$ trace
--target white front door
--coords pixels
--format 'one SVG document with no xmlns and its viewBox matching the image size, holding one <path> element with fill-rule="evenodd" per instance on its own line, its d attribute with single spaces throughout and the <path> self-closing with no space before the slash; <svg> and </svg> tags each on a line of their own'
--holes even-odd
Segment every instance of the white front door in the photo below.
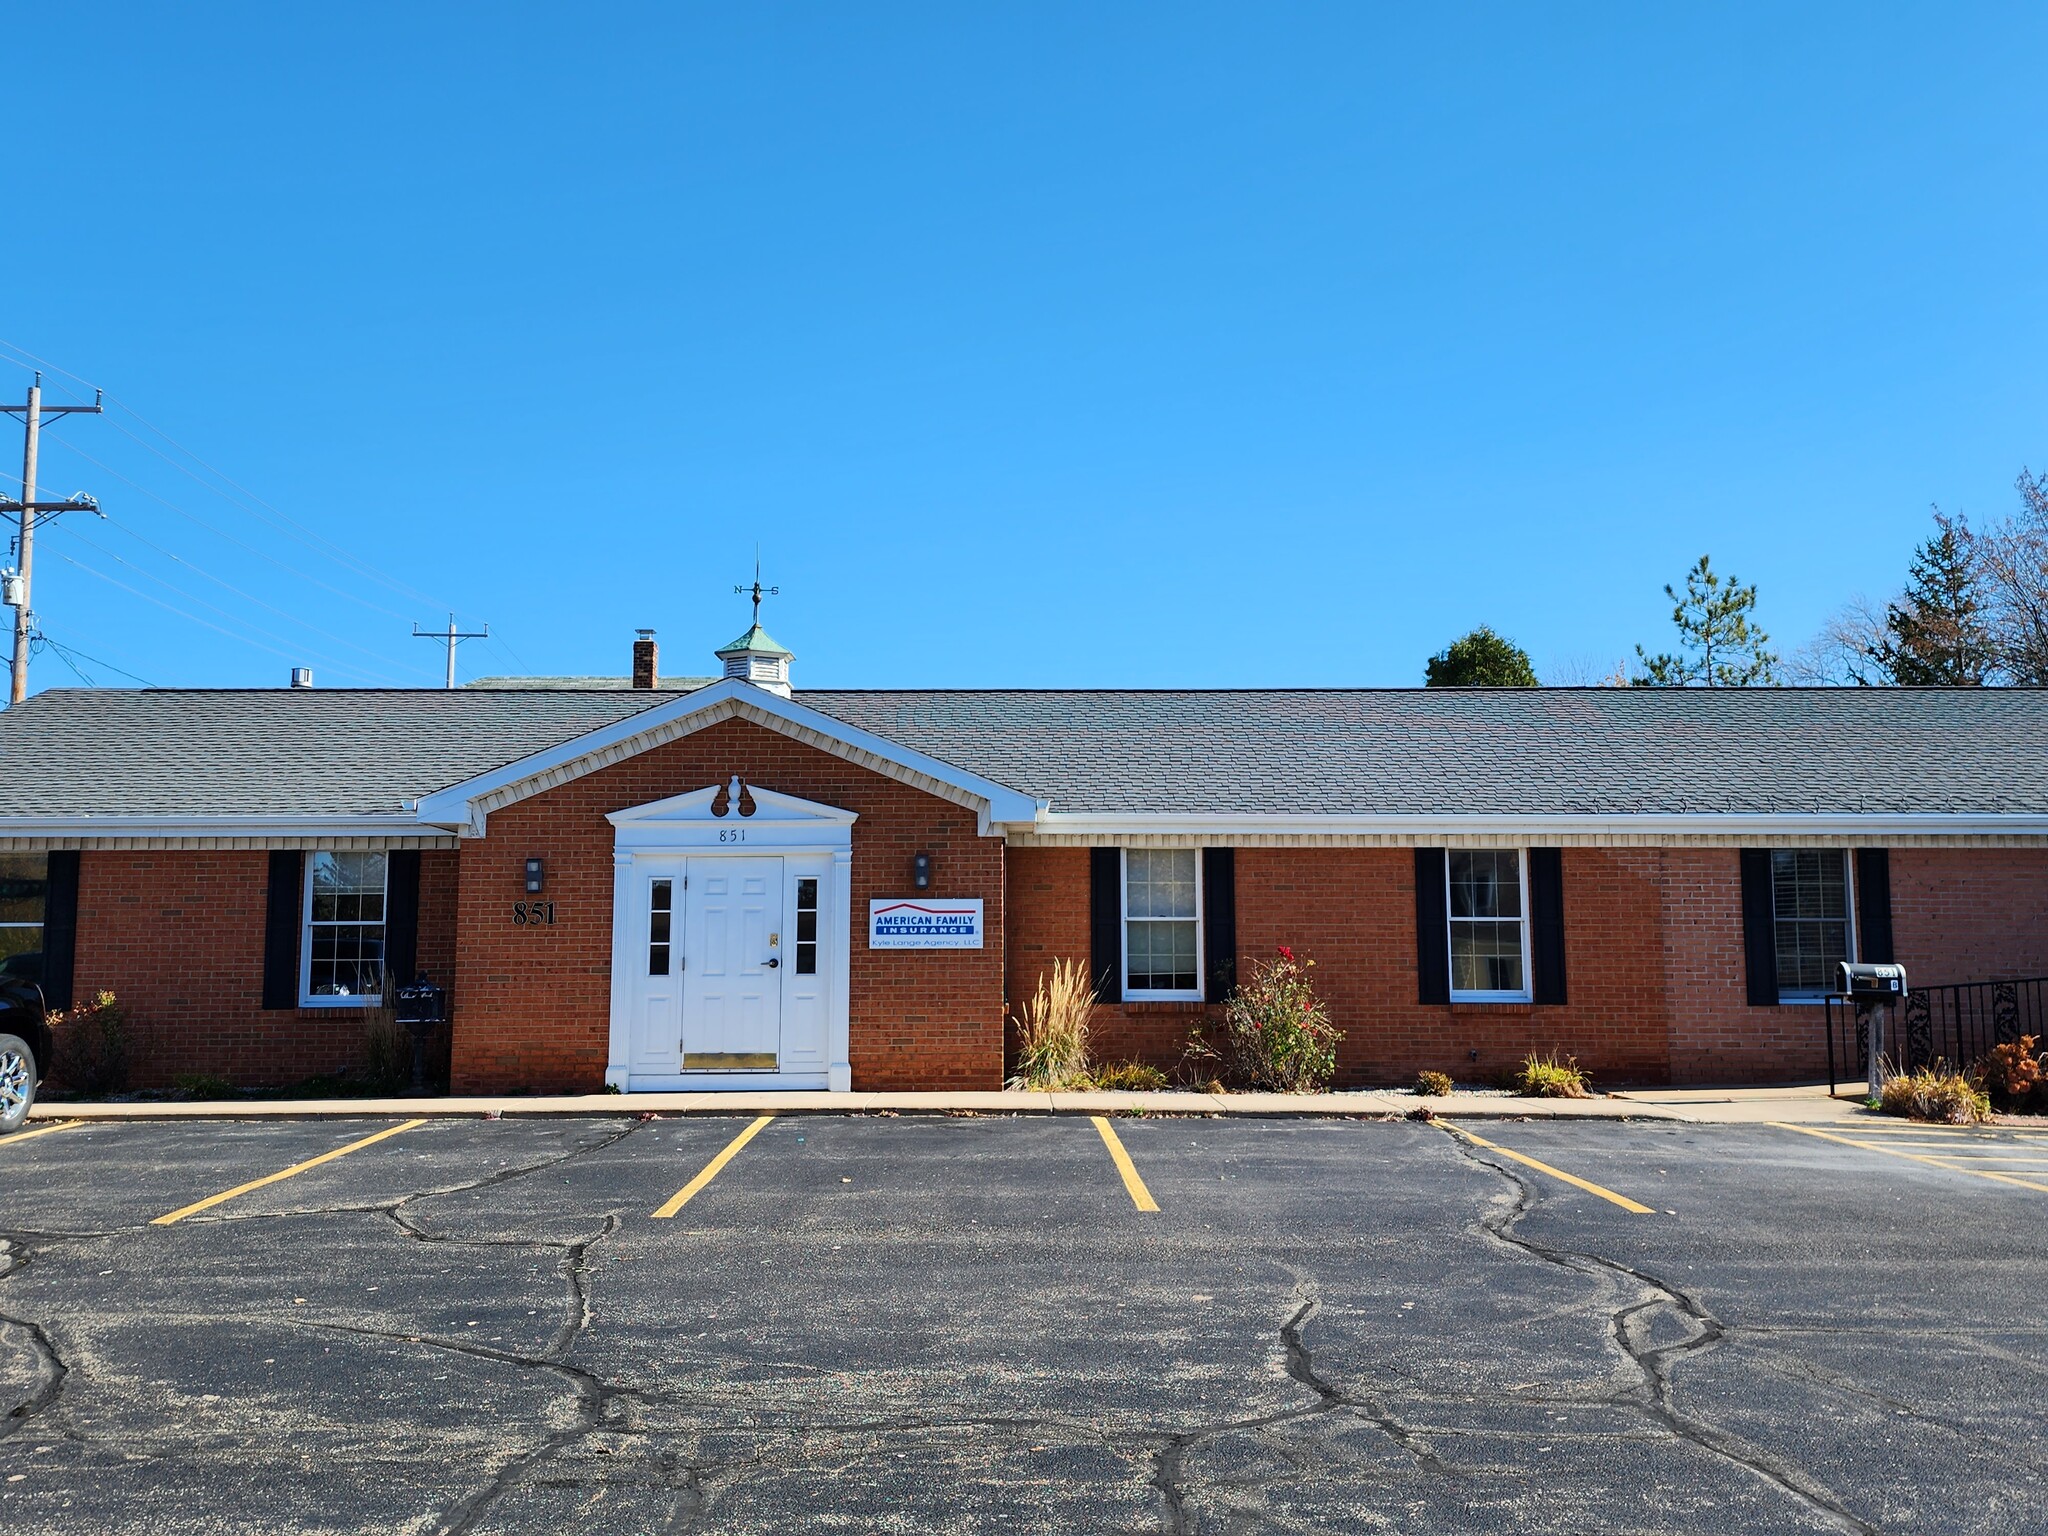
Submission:
<svg viewBox="0 0 2048 1536">
<path fill-rule="evenodd" d="M 681 1070 L 776 1072 L 780 1061 L 782 975 L 787 945 L 783 931 L 783 862 L 780 858 L 691 857 L 683 897 L 681 992 Z"/>
</svg>

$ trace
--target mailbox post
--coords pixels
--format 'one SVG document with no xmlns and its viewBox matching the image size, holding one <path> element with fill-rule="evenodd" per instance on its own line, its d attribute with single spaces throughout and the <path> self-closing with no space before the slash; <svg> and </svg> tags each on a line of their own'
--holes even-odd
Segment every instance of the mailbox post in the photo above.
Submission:
<svg viewBox="0 0 2048 1536">
<path fill-rule="evenodd" d="M 1907 989 L 1906 974 L 1902 965 L 1844 962 L 1840 965 L 1842 988 L 1865 1031 L 1869 1097 L 1874 1100 L 1881 1096 L 1883 1084 L 1881 1068 L 1884 1026 L 1890 1009 L 1904 999 Z"/>
<path fill-rule="evenodd" d="M 411 1093 L 423 1094 L 427 1091 L 424 1079 L 424 1054 L 426 1039 L 447 1019 L 447 992 L 445 988 L 432 984 L 422 970 L 412 983 L 396 989 L 395 1019 L 412 1033 L 414 1048 Z"/>
</svg>

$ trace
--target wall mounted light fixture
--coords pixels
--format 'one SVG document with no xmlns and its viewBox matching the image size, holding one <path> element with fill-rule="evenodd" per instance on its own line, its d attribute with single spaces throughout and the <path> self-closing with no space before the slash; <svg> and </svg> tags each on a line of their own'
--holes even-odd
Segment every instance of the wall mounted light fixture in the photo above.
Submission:
<svg viewBox="0 0 2048 1536">
<path fill-rule="evenodd" d="M 931 855 L 926 852 L 919 852 L 913 858 L 913 884 L 918 891 L 927 890 L 931 883 Z"/>
<path fill-rule="evenodd" d="M 537 894 L 544 890 L 544 860 L 538 856 L 525 859 L 525 890 L 530 894 Z"/>
</svg>

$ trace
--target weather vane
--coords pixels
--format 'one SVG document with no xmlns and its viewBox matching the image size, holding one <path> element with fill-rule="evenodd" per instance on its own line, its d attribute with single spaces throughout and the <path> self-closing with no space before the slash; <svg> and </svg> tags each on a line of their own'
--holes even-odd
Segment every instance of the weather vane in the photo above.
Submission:
<svg viewBox="0 0 2048 1536">
<path fill-rule="evenodd" d="M 763 588 L 760 578 L 760 559 L 758 547 L 757 548 L 754 579 L 750 587 L 746 585 L 736 585 L 733 590 L 737 594 L 744 595 L 751 594 L 753 609 L 753 624 L 758 628 L 760 603 L 763 595 L 779 595 L 779 587 L 771 586 Z"/>
</svg>

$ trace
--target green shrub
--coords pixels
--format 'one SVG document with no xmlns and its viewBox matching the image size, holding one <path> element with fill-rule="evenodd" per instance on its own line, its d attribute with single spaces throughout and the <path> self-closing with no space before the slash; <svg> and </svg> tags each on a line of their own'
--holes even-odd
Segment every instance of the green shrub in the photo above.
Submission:
<svg viewBox="0 0 2048 1536">
<path fill-rule="evenodd" d="M 1086 1078 L 1089 1021 L 1096 1000 L 1086 967 L 1080 962 L 1056 959 L 1049 977 L 1042 972 L 1032 996 L 1014 1018 L 1017 1035 L 1017 1070 L 1008 1086 L 1019 1089 L 1059 1089 L 1077 1086 Z"/>
<path fill-rule="evenodd" d="M 1884 1113 L 1937 1123 L 1972 1124 L 1988 1120 L 1991 1110 L 1989 1097 L 1970 1076 L 1938 1061 L 1910 1073 L 1892 1073 L 1884 1078 L 1880 1103 Z"/>
<path fill-rule="evenodd" d="M 1344 1037 L 1332 1024 L 1321 1001 L 1316 996 L 1308 973 L 1316 962 L 1297 958 L 1292 950 L 1281 945 L 1274 960 L 1253 964 L 1249 978 L 1234 989 L 1224 1005 L 1224 1027 L 1228 1043 L 1228 1063 L 1249 1087 L 1282 1092 L 1318 1092 L 1326 1088 L 1335 1070 L 1335 1044 Z"/>
<path fill-rule="evenodd" d="M 1552 1098 L 1590 1098 L 1590 1075 L 1576 1063 L 1575 1057 L 1567 1056 L 1561 1062 L 1554 1049 L 1547 1057 L 1527 1056 L 1513 1074 L 1512 1085 L 1515 1091 L 1523 1096 Z"/>
<path fill-rule="evenodd" d="M 65 1083 L 76 1092 L 90 1096 L 118 1093 L 127 1082 L 129 1045 L 125 1012 L 111 992 L 102 991 L 90 1002 L 49 1016 L 48 1022 L 56 1035 L 55 1066 Z"/>
<path fill-rule="evenodd" d="M 1453 1092 L 1454 1086 L 1453 1079 L 1446 1073 L 1436 1071 L 1426 1070 L 1419 1073 L 1412 1088 L 1414 1093 L 1425 1096 L 1446 1096 Z"/>
<path fill-rule="evenodd" d="M 1096 1067 L 1090 1070 L 1088 1078 L 1094 1088 L 1103 1091 L 1158 1091 L 1167 1088 L 1169 1082 L 1164 1072 L 1150 1065 L 1134 1061 L 1125 1061 Z"/>
</svg>

